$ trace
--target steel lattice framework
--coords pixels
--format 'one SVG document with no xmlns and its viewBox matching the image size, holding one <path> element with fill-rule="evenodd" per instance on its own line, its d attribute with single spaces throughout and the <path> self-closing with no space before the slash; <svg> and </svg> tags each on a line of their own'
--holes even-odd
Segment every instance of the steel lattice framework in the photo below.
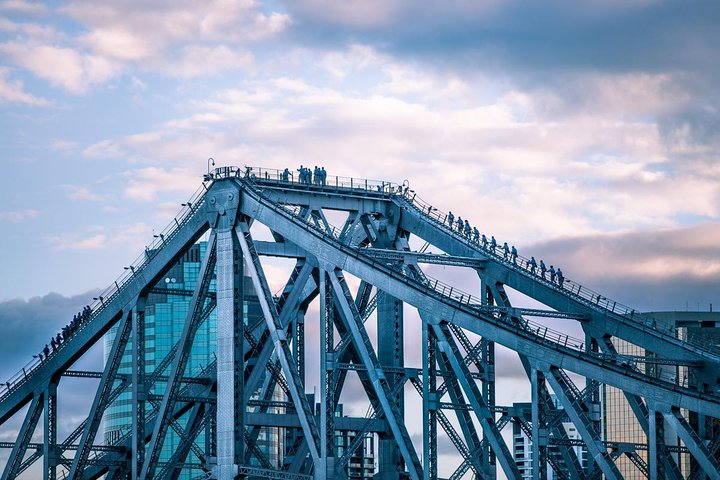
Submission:
<svg viewBox="0 0 720 480">
<path fill-rule="evenodd" d="M 482 241 L 447 222 L 447 217 L 418 198 L 406 185 L 336 177 L 319 182 L 297 182 L 272 169 L 223 167 L 205 176 L 202 187 L 168 229 L 93 305 L 86 319 L 42 361 L 30 364 L 0 389 L 0 427 L 20 411 L 26 411 L 15 441 L 0 444 L 11 452 L 2 472 L 2 480 L 14 479 L 40 460 L 45 479 L 178 478 L 183 468 L 197 472 L 197 478 L 345 478 L 350 457 L 369 434 L 378 439 L 377 479 L 438 478 L 438 437 L 448 439 L 462 459 L 449 478 L 495 479 L 500 469 L 507 478 L 520 479 L 522 475 L 500 431 L 509 424 L 517 424 L 532 441 L 533 478 L 545 479 L 549 464 L 559 479 L 623 478 L 615 461 L 626 456 L 647 479 L 683 479 L 678 452 L 692 459 L 691 478 L 720 479 L 720 438 L 712 438 L 711 420 L 720 418 L 720 353 L 710 346 L 678 340 L 674 332 L 659 328 L 654 320 L 567 279 L 561 282 L 538 273 L 534 262 Z M 144 318 L 147 297 L 177 260 L 204 235 L 208 241 L 195 290 L 186 292 L 191 302 L 180 340 L 150 374 L 146 371 Z M 495 405 L 495 347 L 496 343 L 517 352 L 530 382 L 532 403 L 529 411 Z M 57 439 L 58 383 L 67 376 L 95 378 L 100 381 L 87 418 L 66 439 Z M 620 388 L 648 442 L 637 444 L 604 441 L 601 429 L 600 384 Z M 217 314 L 217 360 L 197 375 L 188 376 L 186 369 L 196 331 L 214 310 Z M 122 392 L 131 392 L 132 430 L 107 445 L 96 440 L 104 411 Z M 309 399 L 305 382 L 305 324 L 317 320 L 320 334 L 320 396 Z M 405 366 L 403 305 L 414 306 L 422 320 L 421 369 Z M 356 374 L 371 406 L 366 417 L 337 416 L 335 412 L 350 371 Z M 427 276 L 425 263 L 470 269 L 479 279 L 480 291 L 472 293 Z M 115 336 L 103 372 L 73 371 L 70 367 L 114 327 Z M 287 432 L 282 467 L 274 468 L 257 442 L 262 426 L 282 427 Z M 296 264 L 279 296 L 271 293 L 262 260 L 270 256 L 291 259 Z M 264 321 L 246 325 L 242 317 L 243 281 L 249 278 L 259 301 Z M 538 320 L 548 317 L 581 323 L 586 338 L 575 339 L 546 327 Z M 506 286 L 545 305 L 547 309 L 524 309 L 511 306 Z M 169 461 L 160 461 L 164 441 L 171 430 L 180 440 Z M 341 453 L 333 442 L 337 431 L 356 431 L 355 440 Z M 640 347 L 648 354 L 633 357 L 617 353 L 618 339 Z M 413 440 L 405 421 L 422 415 L 422 440 Z M 250 232 L 255 221 L 270 229 L 273 240 L 256 240 Z M 420 395 L 423 412 L 406 412 L 406 392 Z M 121 359 L 131 344 L 132 374 L 119 373 Z M 345 222 L 337 228 L 329 223 L 327 211 L 345 212 Z M 569 438 L 561 422 L 573 422 L 582 440 Z M 305 318 L 309 304 L 319 299 L 320 318 Z M 365 327 L 372 315 L 377 319 L 377 341 Z M 410 251 L 411 235 L 426 242 L 421 251 Z M 157 381 L 167 384 L 163 395 L 150 395 Z M 582 465 L 576 447 L 586 448 L 590 461 Z M 680 367 L 692 372 L 682 380 L 674 373 Z M 195 441 L 201 431 L 207 435 L 203 446 Z M 682 443 L 667 441 L 670 430 Z M 191 450 L 201 463 L 187 461 Z M 31 441 L 40 430 L 43 442 Z M 428 253 L 428 245 L 444 254 Z M 284 401 L 272 397 L 280 389 Z M 572 379 L 586 378 L 582 387 Z"/>
</svg>

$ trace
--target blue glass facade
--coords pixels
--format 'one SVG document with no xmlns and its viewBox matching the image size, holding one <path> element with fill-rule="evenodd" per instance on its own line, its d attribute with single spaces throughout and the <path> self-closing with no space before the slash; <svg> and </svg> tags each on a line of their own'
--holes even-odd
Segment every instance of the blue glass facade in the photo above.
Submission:
<svg viewBox="0 0 720 480">
<path fill-rule="evenodd" d="M 205 241 L 192 246 L 188 251 L 155 287 L 148 296 L 145 313 L 146 357 L 146 373 L 151 374 L 180 338 L 188 312 L 192 292 L 197 285 L 201 261 L 207 246 Z M 186 377 L 195 375 L 214 360 L 216 345 L 216 315 L 214 311 L 197 331 L 186 370 Z M 130 392 L 126 391 L 107 409 L 104 419 L 105 443 L 111 443 L 130 432 L 131 424 L 132 401 Z M 161 463 L 168 460 L 178 444 L 178 436 L 169 429 L 160 459 Z M 130 354 L 132 347 L 129 343 L 120 368 L 120 373 L 130 374 L 132 366 Z M 105 355 L 109 354 L 115 334 L 115 328 L 105 337 Z M 164 393 L 166 382 L 156 382 L 150 393 L 160 395 Z M 186 471 L 180 478 L 190 478 L 200 472 Z M 191 450 L 187 462 L 198 463 L 199 461 Z M 197 439 L 198 445 L 204 445 L 204 432 Z M 152 406 L 147 402 L 147 415 L 153 413 Z M 210 291 L 215 291 L 215 280 L 211 281 Z M 180 419 L 179 424 L 184 425 L 186 419 Z"/>
</svg>

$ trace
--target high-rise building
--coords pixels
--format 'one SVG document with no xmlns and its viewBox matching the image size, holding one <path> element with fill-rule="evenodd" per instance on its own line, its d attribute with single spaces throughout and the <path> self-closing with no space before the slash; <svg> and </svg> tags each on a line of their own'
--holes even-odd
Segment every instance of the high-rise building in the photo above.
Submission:
<svg viewBox="0 0 720 480">
<path fill-rule="evenodd" d="M 683 340 L 716 347 L 720 347 L 720 312 L 683 312 L 669 311 L 667 312 L 647 312 L 647 317 L 652 319 L 654 328 L 674 335 Z M 636 418 L 622 391 L 616 388 L 604 385 L 602 389 L 603 409 L 603 438 L 607 441 L 645 444 L 649 440 Z M 643 364 L 638 362 L 633 367 L 662 378 L 686 386 L 695 384 L 694 370 L 685 366 Z M 636 467 L 630 459 L 623 455 L 618 458 L 615 463 L 626 480 L 645 479 L 645 475 Z M 653 358 L 651 353 L 627 342 L 615 339 L 614 344 L 619 354 L 623 355 Z M 688 454 L 672 453 L 683 475 L 688 475 L 694 472 L 698 467 L 692 463 Z M 669 426 L 664 429 L 664 441 L 666 445 L 675 446 L 681 445 L 677 436 Z M 707 422 L 704 428 L 705 438 L 713 438 L 720 426 Z M 700 432 L 697 415 L 691 414 L 688 419 L 691 426 Z M 642 450 L 635 452 L 647 463 L 647 451 Z"/>
<path fill-rule="evenodd" d="M 532 440 L 526 433 L 521 426 L 520 421 L 512 421 L 513 428 L 512 447 L 513 458 L 521 474 L 523 479 L 533 479 L 533 457 Z M 515 415 L 527 421 L 531 421 L 531 403 L 514 403 L 512 409 Z M 569 421 L 563 421 L 562 425 L 566 433 L 569 440 L 580 440 L 581 438 L 574 424 Z M 588 459 L 587 454 L 587 449 L 581 446 L 574 446 L 573 448 L 582 468 L 586 468 Z M 547 480 L 554 480 L 555 473 L 549 463 L 542 467 L 547 469 Z M 554 394 L 550 397 L 558 410 L 563 410 L 562 405 L 559 405 Z M 549 445 L 550 450 L 555 447 Z"/>
<path fill-rule="evenodd" d="M 207 242 L 199 242 L 187 251 L 149 293 L 145 306 L 146 373 L 151 374 L 159 363 L 164 359 L 181 336 L 189 309 L 192 294 L 197 284 L 202 260 L 207 246 Z M 197 331 L 186 369 L 186 377 L 195 375 L 215 360 L 216 344 L 216 315 L 214 310 Z M 132 425 L 132 401 L 130 391 L 125 391 L 107 409 L 104 418 L 104 437 L 106 443 L 111 443 L 129 433 Z M 251 280 L 243 281 L 244 293 L 243 315 L 245 324 L 253 324 L 263 316 Z M 264 428 L 258 438 L 258 445 L 275 465 L 280 465 L 278 441 L 280 437 L 275 429 Z M 160 462 L 167 461 L 178 445 L 178 435 L 170 429 L 163 445 Z M 131 374 L 131 344 L 129 344 L 123 357 L 119 373 Z M 104 343 L 106 359 L 116 334 L 115 327 L 105 336 Z M 163 395 L 167 382 L 157 381 L 150 394 Z M 199 472 L 187 469 L 180 477 L 190 479 Z M 200 462 L 191 450 L 187 462 L 196 464 Z M 205 432 L 201 432 L 196 443 L 203 445 Z M 215 292 L 215 279 L 210 284 L 210 291 Z M 152 406 L 147 404 L 148 414 L 152 413 Z M 184 426 L 182 417 L 178 423 Z"/>
<path fill-rule="evenodd" d="M 375 439 L 373 434 L 364 434 L 362 441 L 350 456 L 347 463 L 347 479 L 372 479 L 374 476 L 375 462 Z M 354 444 L 357 437 L 360 433 L 355 431 L 343 431 L 337 430 L 335 433 L 335 452 L 336 458 L 342 458 L 347 448 Z M 343 415 L 343 404 L 338 404 L 335 415 L 338 417 Z"/>
</svg>

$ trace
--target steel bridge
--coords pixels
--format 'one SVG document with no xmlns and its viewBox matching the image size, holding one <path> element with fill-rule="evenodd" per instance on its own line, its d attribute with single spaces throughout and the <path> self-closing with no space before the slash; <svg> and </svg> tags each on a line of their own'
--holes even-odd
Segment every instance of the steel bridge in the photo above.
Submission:
<svg viewBox="0 0 720 480">
<path fill-rule="evenodd" d="M 559 280 L 537 270 L 532 262 L 465 233 L 405 185 L 332 176 L 321 182 L 297 182 L 274 169 L 221 167 L 206 175 L 201 187 L 173 222 L 120 278 L 93 303 L 87 315 L 43 359 L 32 362 L 0 388 L 0 423 L 9 457 L 2 470 L 2 480 L 41 470 L 45 479 L 179 478 L 182 472 L 192 472 L 192 478 L 347 478 L 348 461 L 368 436 L 377 442 L 376 479 L 438 478 L 439 443 L 453 446 L 458 463 L 442 476 L 453 478 L 524 478 L 501 431 L 514 423 L 532 440 L 532 478 L 546 479 L 548 464 L 558 479 L 623 479 L 617 459 L 628 458 L 642 476 L 651 479 L 720 478 L 718 420 L 720 416 L 720 352 L 711 345 L 685 341 L 653 319 L 567 279 Z M 195 289 L 186 291 L 190 306 L 179 341 L 152 372 L 146 366 L 145 305 L 173 264 L 203 237 L 207 244 Z M 64 439 L 58 438 L 58 386 L 64 376 L 94 378 L 99 385 L 86 418 Z M 527 376 L 531 401 L 527 409 L 496 405 L 495 349 L 499 344 L 517 353 Z M 607 441 L 602 430 L 601 384 L 620 389 L 646 442 Z M 197 374 L 189 375 L 187 367 L 195 334 L 214 310 L 217 320 L 217 359 Z M 108 406 L 123 393 L 132 397 L 132 427 L 113 441 L 100 442 L 99 429 Z M 336 414 L 350 371 L 357 377 L 370 407 L 364 418 Z M 481 287 L 475 292 L 429 277 L 427 264 L 468 269 Z M 306 330 L 319 333 L 319 394 L 309 396 L 306 381 Z M 114 332 L 104 369 L 83 372 L 70 368 L 109 332 Z M 257 442 L 263 426 L 279 427 L 285 432 L 282 461 L 274 465 Z M 273 256 L 295 264 L 280 294 L 273 296 L 264 267 Z M 243 318 L 243 282 L 250 281 L 262 311 L 262 321 L 246 323 Z M 403 306 L 418 309 L 421 343 L 409 344 Z M 582 326 L 579 339 L 546 327 L 548 317 Z M 530 309 L 513 307 L 507 294 L 512 288 L 546 307 Z M 340 431 L 355 431 L 354 441 L 341 451 L 334 444 Z M 180 439 L 168 460 L 160 454 L 170 431 Z M 643 355 L 622 355 L 616 346 L 623 341 L 642 349 Z M 406 364 L 405 348 L 419 352 L 421 367 L 411 368 Z M 124 352 L 130 352 L 131 374 L 120 372 Z M 253 236 L 263 224 L 273 235 L 262 240 Z M 562 423 L 573 423 L 580 438 L 570 438 Z M 336 229 L 329 220 L 340 211 L 345 219 Z M 150 394 L 157 381 L 166 384 L 163 395 Z M 319 315 L 306 315 L 311 302 L 319 303 Z M 414 252 L 409 245 L 413 236 L 425 243 Z M 7 431 L 8 419 L 22 424 L 17 432 Z M 581 462 L 578 446 L 586 450 L 589 461 Z M 410 394 L 419 408 L 406 409 Z"/>
</svg>

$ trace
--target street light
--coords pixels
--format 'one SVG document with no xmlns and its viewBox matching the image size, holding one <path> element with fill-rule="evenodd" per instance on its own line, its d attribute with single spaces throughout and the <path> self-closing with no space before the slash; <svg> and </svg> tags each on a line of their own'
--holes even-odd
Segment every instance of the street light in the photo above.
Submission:
<svg viewBox="0 0 720 480">
<path fill-rule="evenodd" d="M 211 157 L 209 158 L 208 159 L 208 174 L 210 174 L 210 165 L 211 163 L 213 167 L 215 166 L 215 162 L 213 158 Z"/>
<path fill-rule="evenodd" d="M 129 267 L 124 267 L 124 270 L 130 270 L 133 274 L 135 273 L 135 269 L 134 266 L 127 266 Z"/>
</svg>

